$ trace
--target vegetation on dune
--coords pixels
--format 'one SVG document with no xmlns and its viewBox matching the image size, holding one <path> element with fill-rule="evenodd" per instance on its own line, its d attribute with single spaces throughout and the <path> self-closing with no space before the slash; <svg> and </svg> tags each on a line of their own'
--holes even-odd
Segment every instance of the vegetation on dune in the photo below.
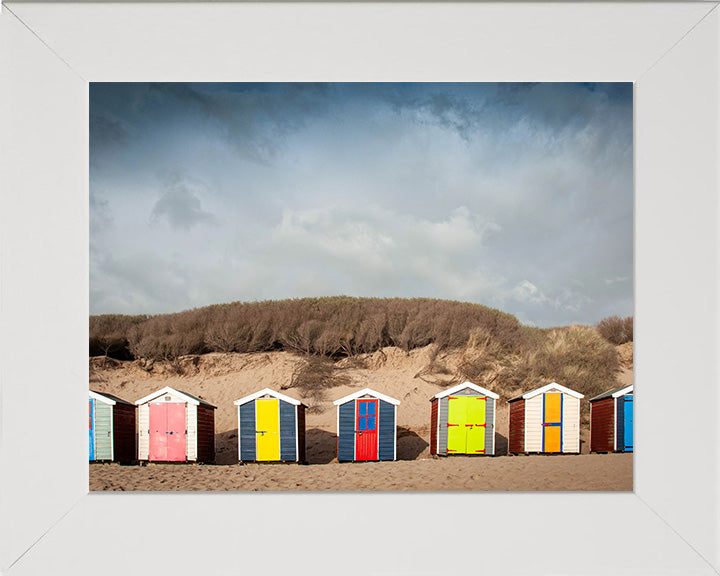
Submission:
<svg viewBox="0 0 720 576">
<path fill-rule="evenodd" d="M 287 350 L 304 354 L 337 358 L 372 352 L 387 346 L 396 346 L 406 351 L 433 343 L 443 349 L 464 346 L 468 341 L 471 332 L 481 325 L 502 347 L 510 349 L 518 346 L 523 336 L 523 329 L 515 317 L 481 305 L 442 300 L 329 297 L 216 305 L 177 313 L 147 317 L 108 315 L 90 317 L 90 356 L 106 355 L 118 358 L 146 358 L 171 360 L 183 355 L 213 352 L 252 352 Z"/>
<path fill-rule="evenodd" d="M 600 321 L 596 327 L 601 336 L 611 343 L 617 345 L 621 345 L 633 341 L 633 316 L 622 318 L 615 316 L 611 316 Z"/>
<path fill-rule="evenodd" d="M 428 368 L 436 373 L 447 373 L 449 369 L 436 359 L 440 351 L 463 350 L 463 361 L 454 370 L 456 378 L 464 378 L 505 391 L 525 390 L 553 380 L 586 394 L 595 394 L 613 385 L 619 365 L 614 345 L 632 340 L 632 318 L 607 318 L 594 327 L 579 326 L 545 329 L 522 326 L 514 316 L 477 304 L 428 299 L 326 297 L 217 305 L 178 313 L 154 316 L 103 315 L 90 317 L 90 355 L 147 361 L 164 360 L 176 362 L 179 357 L 214 352 L 259 352 L 285 350 L 303 355 L 305 359 L 290 383 L 320 400 L 327 388 L 337 384 L 341 375 L 335 367 L 335 360 L 375 352 L 391 345 L 407 351 L 433 344 L 434 353 Z"/>
</svg>

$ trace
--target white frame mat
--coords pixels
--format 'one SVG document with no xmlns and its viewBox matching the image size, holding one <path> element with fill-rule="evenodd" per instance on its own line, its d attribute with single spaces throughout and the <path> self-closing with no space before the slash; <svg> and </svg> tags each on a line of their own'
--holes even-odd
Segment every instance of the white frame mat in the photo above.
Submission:
<svg viewBox="0 0 720 576">
<path fill-rule="evenodd" d="M 54 574 L 287 574 L 440 575 L 456 573 L 559 575 L 708 575 L 719 573 L 718 389 L 718 218 L 720 12 L 714 2 L 582 4 L 500 3 L 417 4 L 273 3 L 161 4 L 7 2 L 0 15 L 0 303 L 0 572 L 14 576 Z M 309 494 L 305 493 L 155 494 L 88 493 L 86 420 L 88 304 L 88 81 L 202 81 L 631 81 L 635 83 L 635 336 L 636 445 L 634 493 Z M 347 549 L 356 534 L 371 535 L 372 564 L 358 563 Z M 481 535 L 463 551 L 442 548 L 449 535 Z"/>
</svg>

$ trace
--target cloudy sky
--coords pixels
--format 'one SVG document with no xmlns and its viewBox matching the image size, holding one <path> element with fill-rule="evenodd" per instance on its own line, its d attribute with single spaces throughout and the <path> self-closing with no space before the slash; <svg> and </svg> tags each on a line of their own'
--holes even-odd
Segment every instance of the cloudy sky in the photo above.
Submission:
<svg viewBox="0 0 720 576">
<path fill-rule="evenodd" d="M 222 302 L 333 295 L 442 298 L 480 303 L 515 314 L 523 323 L 541 326 L 594 323 L 609 315 L 632 315 L 633 227 L 632 84 L 167 84 L 92 83 L 90 90 L 90 313 L 160 314 Z"/>
</svg>

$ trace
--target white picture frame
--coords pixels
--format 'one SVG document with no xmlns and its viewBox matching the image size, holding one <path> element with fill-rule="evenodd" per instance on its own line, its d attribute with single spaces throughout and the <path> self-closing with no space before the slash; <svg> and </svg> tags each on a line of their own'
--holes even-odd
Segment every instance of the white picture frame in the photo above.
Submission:
<svg viewBox="0 0 720 576">
<path fill-rule="evenodd" d="M 42 574 L 215 574 L 250 573 L 428 575 L 474 572 L 505 574 L 715 574 L 720 570 L 718 440 L 718 206 L 720 13 L 715 2 L 582 4 L 501 3 L 415 4 L 327 3 L 75 4 L 6 2 L 0 15 L 0 392 L 2 427 L 0 439 L 0 573 L 15 576 Z M 88 279 L 88 81 L 200 81 L 631 81 L 635 83 L 635 357 L 636 414 L 635 493 L 373 493 L 89 494 L 86 434 Z M 371 551 L 365 564 L 350 549 L 356 539 Z M 449 547 L 452 536 L 463 536 L 467 546 Z"/>
</svg>

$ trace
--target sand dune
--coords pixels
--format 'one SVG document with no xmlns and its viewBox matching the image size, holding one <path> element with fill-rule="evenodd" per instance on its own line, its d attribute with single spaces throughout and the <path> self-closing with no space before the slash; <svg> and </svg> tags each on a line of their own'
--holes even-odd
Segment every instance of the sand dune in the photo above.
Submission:
<svg viewBox="0 0 720 576">
<path fill-rule="evenodd" d="M 302 358 L 286 352 L 251 354 L 216 354 L 183 358 L 179 365 L 182 374 L 169 365 L 158 363 L 148 372 L 137 362 L 118 362 L 97 358 L 91 359 L 90 388 L 134 401 L 164 386 L 168 386 L 191 393 L 217 406 L 215 418 L 216 440 L 216 465 L 151 464 L 143 467 L 93 463 L 90 467 L 90 490 L 632 490 L 632 454 L 589 455 L 587 424 L 582 427 L 580 456 L 506 456 L 508 428 L 507 392 L 502 392 L 496 415 L 496 457 L 466 457 L 436 458 L 429 455 L 430 397 L 452 383 L 452 370 L 435 373 L 428 369 L 435 357 L 430 347 L 406 353 L 393 347 L 364 357 L 362 367 L 348 361 L 341 372 L 347 384 L 326 390 L 323 399 L 304 398 L 298 389 L 289 388 L 293 373 L 302 362 Z M 311 407 L 307 416 L 307 466 L 288 464 L 237 464 L 237 426 L 235 400 L 265 387 L 277 390 L 302 400 Z M 337 464 L 336 459 L 336 409 L 331 402 L 365 386 L 401 400 L 398 412 L 398 462 Z M 632 351 L 624 350 L 624 368 L 618 379 L 622 383 L 632 383 Z M 462 360 L 460 352 L 439 358 L 450 368 Z M 584 400 L 582 413 L 589 414 L 589 408 Z M 476 382 L 492 390 L 492 383 Z"/>
</svg>

